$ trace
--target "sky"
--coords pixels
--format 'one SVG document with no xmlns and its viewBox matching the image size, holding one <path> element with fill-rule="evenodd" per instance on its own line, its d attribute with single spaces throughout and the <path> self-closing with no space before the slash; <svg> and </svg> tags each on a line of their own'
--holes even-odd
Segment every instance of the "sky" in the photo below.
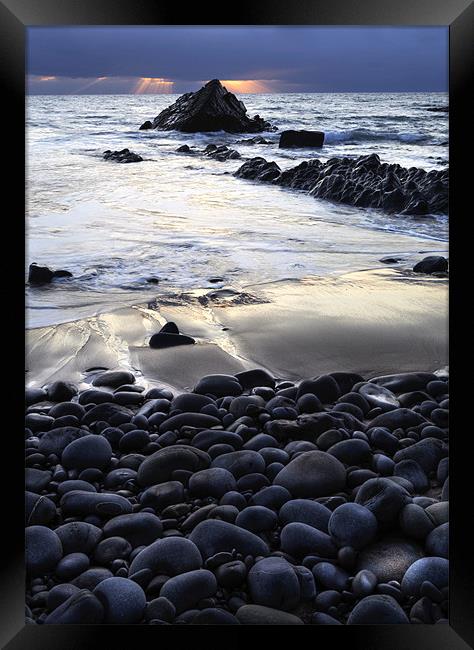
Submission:
<svg viewBox="0 0 474 650">
<path fill-rule="evenodd" d="M 320 92 L 371 92 L 448 91 L 448 29 L 444 27 L 174 27 L 133 26 L 75 27 L 28 27 L 27 54 L 27 89 L 30 94 L 110 94 L 181 93 L 196 90 L 210 79 L 219 78 L 230 91 L 245 93 Z"/>
</svg>

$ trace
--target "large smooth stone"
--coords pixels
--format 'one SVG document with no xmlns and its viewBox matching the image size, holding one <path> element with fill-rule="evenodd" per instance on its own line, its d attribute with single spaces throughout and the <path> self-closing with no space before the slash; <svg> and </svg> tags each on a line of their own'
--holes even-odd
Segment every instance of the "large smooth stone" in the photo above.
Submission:
<svg viewBox="0 0 474 650">
<path fill-rule="evenodd" d="M 236 433 L 220 430 L 206 430 L 198 432 L 193 438 L 191 442 L 193 447 L 207 451 L 212 445 L 221 444 L 229 445 L 238 451 L 242 445 L 242 438 Z"/>
<path fill-rule="evenodd" d="M 362 395 L 372 408 L 380 408 L 385 412 L 393 410 L 400 407 L 398 400 L 392 391 L 388 390 L 388 389 L 373 383 L 368 382 L 359 387 L 358 392 Z"/>
<path fill-rule="evenodd" d="M 442 589 L 448 585 L 449 573 L 449 563 L 447 559 L 438 557 L 425 557 L 418 560 L 411 565 L 406 572 L 401 583 L 402 593 L 406 596 L 412 596 L 419 597 L 421 587 L 424 581 L 428 581 L 435 585 L 438 589 Z"/>
<path fill-rule="evenodd" d="M 200 601 L 215 595 L 217 588 L 217 582 L 215 576 L 211 571 L 203 569 L 198 569 L 175 576 L 171 578 L 165 583 L 160 592 L 160 597 L 165 597 L 174 605 L 178 614 L 194 607 Z"/>
<path fill-rule="evenodd" d="M 377 576 L 379 582 L 386 583 L 392 580 L 401 581 L 405 573 L 410 566 L 424 555 L 422 547 L 412 540 L 406 540 L 396 537 L 391 536 L 378 541 L 362 550 L 358 555 L 357 564 L 357 571 L 364 570 L 369 570 Z"/>
<path fill-rule="evenodd" d="M 47 386 L 46 388 L 49 400 L 53 402 L 64 402 L 68 401 L 78 393 L 77 386 L 71 382 L 61 381 L 55 381 Z"/>
<path fill-rule="evenodd" d="M 409 620 L 402 608 L 393 597 L 386 595 L 372 595 L 364 598 L 356 605 L 350 614 L 346 624 L 353 625 L 387 625 L 409 623 Z"/>
<path fill-rule="evenodd" d="M 197 546 L 189 539 L 178 537 L 169 537 L 167 538 L 158 540 L 141 551 L 133 560 L 130 566 L 129 574 L 132 575 L 143 569 L 150 569 L 154 575 L 160 574 L 172 576 L 201 568 L 202 564 L 202 559 L 201 554 Z"/>
<path fill-rule="evenodd" d="M 61 457 L 62 464 L 65 468 L 83 470 L 81 469 L 92 468 L 104 469 L 110 462 L 112 455 L 112 448 L 109 442 L 105 437 L 98 435 L 88 435 L 75 440 L 68 445 L 64 450 Z"/>
<path fill-rule="evenodd" d="M 160 511 L 167 506 L 183 502 L 184 498 L 184 489 L 182 483 L 178 481 L 170 481 L 151 486 L 142 493 L 140 497 L 140 502 L 143 507 L 151 507 L 157 511 Z"/>
<path fill-rule="evenodd" d="M 229 612 L 225 610 L 214 608 L 206 608 L 202 610 L 193 618 L 192 623 L 194 625 L 240 625 L 240 623 L 236 617 Z"/>
<path fill-rule="evenodd" d="M 399 514 L 399 525 L 404 534 L 414 539 L 420 540 L 424 540 L 427 536 L 434 528 L 436 524 L 429 515 L 427 511 L 419 505 L 412 503 L 403 507 Z"/>
<path fill-rule="evenodd" d="M 313 394 L 324 404 L 335 402 L 341 394 L 339 386 L 336 380 L 331 375 L 323 375 L 317 378 L 304 380 L 298 385 L 297 398 L 299 398 L 305 394 Z"/>
<path fill-rule="evenodd" d="M 40 494 L 42 490 L 44 490 L 51 480 L 52 474 L 50 471 L 27 467 L 25 470 L 25 486 L 26 490 L 38 494 Z"/>
<path fill-rule="evenodd" d="M 329 454 L 321 451 L 309 451 L 301 454 L 294 459 L 278 473 L 273 482 L 274 485 L 280 485 L 284 487 L 295 497 L 303 497 L 314 498 L 332 495 L 344 489 L 346 480 L 346 470 L 341 462 Z"/>
<path fill-rule="evenodd" d="M 373 419 L 370 424 L 371 427 L 377 427 L 388 428 L 391 432 L 399 428 L 404 429 L 417 426 L 427 421 L 423 416 L 407 408 L 397 408 L 397 409 L 381 414 Z"/>
<path fill-rule="evenodd" d="M 346 465 L 362 465 L 369 462 L 372 455 L 372 451 L 369 445 L 366 441 L 359 439 L 351 439 L 347 440 L 343 440 L 331 446 L 327 451 L 327 453 L 333 456 Z"/>
<path fill-rule="evenodd" d="M 189 538 L 198 548 L 201 553 L 203 558 L 206 559 L 220 552 L 224 551 L 231 552 L 234 548 L 238 552 L 244 555 L 250 555 L 254 556 L 263 555 L 268 555 L 269 549 L 266 543 L 261 539 L 252 533 L 237 526 L 224 521 L 214 520 L 206 520 L 198 524 L 190 534 Z"/>
<path fill-rule="evenodd" d="M 250 506 L 257 505 L 272 509 L 277 510 L 285 503 L 291 499 L 290 493 L 284 488 L 280 486 L 269 486 L 263 488 L 257 492 L 250 498 L 249 503 Z"/>
<path fill-rule="evenodd" d="M 312 573 L 318 584 L 322 586 L 326 590 L 333 590 L 342 592 L 343 590 L 347 589 L 349 577 L 350 577 L 347 572 L 338 566 L 327 562 L 319 562 L 313 566 Z"/>
<path fill-rule="evenodd" d="M 236 615 L 241 624 L 252 625 L 304 625 L 303 621 L 298 617 L 292 614 L 280 610 L 259 605 L 244 605 L 237 610 Z"/>
<path fill-rule="evenodd" d="M 86 522 L 74 521 L 62 525 L 55 529 L 55 533 L 57 534 L 61 541 L 63 548 L 65 554 L 78 553 L 82 553 L 89 555 L 94 549 L 102 538 L 103 534 L 101 529 L 94 525 Z"/>
<path fill-rule="evenodd" d="M 331 537 L 325 533 L 313 527 L 303 523 L 289 523 L 281 530 L 281 550 L 295 558 L 302 558 L 308 555 L 315 555 L 323 557 L 331 558 L 336 556 L 337 549 Z"/>
<path fill-rule="evenodd" d="M 402 507 L 410 501 L 409 493 L 403 488 L 387 478 L 370 479 L 361 485 L 356 495 L 355 502 L 368 508 L 375 516 L 380 524 L 390 524 L 395 521 Z"/>
<path fill-rule="evenodd" d="M 437 527 L 429 533 L 426 539 L 425 546 L 426 550 L 429 555 L 448 559 L 449 553 L 449 523 L 447 522 Z"/>
<path fill-rule="evenodd" d="M 170 407 L 170 411 L 179 410 L 188 413 L 199 413 L 204 406 L 215 404 L 214 400 L 204 395 L 200 395 L 191 393 L 183 393 L 172 400 Z"/>
<path fill-rule="evenodd" d="M 160 449 L 144 460 L 141 464 L 138 470 L 137 477 L 138 483 L 142 486 L 149 486 L 168 481 L 172 479 L 172 473 L 176 470 L 185 470 L 193 472 L 197 472 L 208 467 L 210 463 L 210 457 L 204 451 L 185 445 L 175 445 L 173 446 Z"/>
<path fill-rule="evenodd" d="M 326 533 L 328 532 L 328 525 L 331 515 L 331 510 L 322 504 L 305 499 L 294 499 L 285 503 L 280 509 L 279 514 L 279 521 L 283 526 L 289 523 L 300 522 L 311 526 Z"/>
<path fill-rule="evenodd" d="M 289 611 L 295 608 L 299 604 L 301 593 L 299 581 L 294 569 L 288 561 L 282 558 L 276 557 L 269 557 L 261 560 L 254 565 L 250 570 L 247 580 L 250 593 L 253 602 L 257 604 L 266 606 L 281 610 Z"/>
<path fill-rule="evenodd" d="M 167 431 L 178 431 L 185 426 L 196 428 L 207 429 L 221 425 L 221 421 L 217 418 L 213 416 L 200 413 L 182 413 L 170 417 L 160 424 L 159 429 L 159 433 L 164 433 Z"/>
<path fill-rule="evenodd" d="M 235 490 L 237 485 L 234 476 L 224 468 L 214 467 L 214 468 L 203 470 L 192 475 L 189 481 L 188 486 L 190 493 L 198 497 L 205 497 L 209 496 L 217 498 L 221 497 L 227 492 Z"/>
<path fill-rule="evenodd" d="M 72 584 L 76 585 L 79 589 L 86 589 L 93 591 L 99 583 L 114 576 L 109 569 L 102 567 L 91 567 L 72 580 Z"/>
<path fill-rule="evenodd" d="M 54 454 L 60 457 L 64 449 L 73 441 L 87 435 L 87 431 L 76 427 L 71 427 L 61 427 L 52 429 L 42 435 L 39 442 L 38 451 L 46 456 Z"/>
<path fill-rule="evenodd" d="M 414 460 L 419 464 L 426 474 L 428 474 L 436 470 L 441 459 L 448 455 L 448 450 L 447 445 L 440 440 L 435 438 L 425 438 L 406 448 L 400 450 L 394 455 L 393 459 L 396 463 L 408 459 Z"/>
<path fill-rule="evenodd" d="M 74 490 L 66 493 L 61 499 L 60 504 L 64 516 L 71 516 L 80 517 L 94 514 L 106 518 L 114 517 L 118 515 L 125 514 L 132 512 L 132 506 L 130 502 L 120 495 L 109 493 L 94 493 L 78 490 Z"/>
<path fill-rule="evenodd" d="M 134 414 L 132 410 L 118 404 L 110 402 L 98 404 L 88 411 L 82 419 L 82 424 L 89 426 L 91 423 L 98 421 L 106 421 L 112 426 L 124 423 L 130 421 Z"/>
<path fill-rule="evenodd" d="M 410 481 L 414 488 L 416 493 L 420 494 L 426 492 L 430 486 L 428 478 L 419 464 L 415 461 L 411 459 L 406 459 L 396 463 L 394 470 L 393 476 L 397 476 Z"/>
<path fill-rule="evenodd" d="M 25 525 L 41 525 L 50 523 L 56 517 L 56 507 L 53 501 L 47 497 L 26 490 L 25 495 Z"/>
<path fill-rule="evenodd" d="M 101 386 L 105 386 L 114 388 L 118 388 L 122 385 L 129 384 L 133 384 L 135 381 L 135 376 L 131 372 L 124 370 L 114 370 L 112 371 L 107 371 L 100 374 L 93 379 L 92 385 L 100 387 Z"/>
<path fill-rule="evenodd" d="M 236 517 L 235 524 L 240 527 L 255 533 L 258 533 L 272 530 L 276 527 L 277 521 L 277 516 L 275 512 L 266 507 L 256 505 L 258 506 L 249 506 L 243 509 Z"/>
<path fill-rule="evenodd" d="M 265 462 L 263 458 L 258 452 L 251 450 L 241 450 L 221 455 L 215 458 L 210 465 L 214 468 L 217 467 L 226 469 L 237 479 L 248 474 L 259 473 L 264 473 L 265 469 Z"/>
<path fill-rule="evenodd" d="M 275 388 L 275 379 L 266 371 L 262 369 L 253 369 L 251 370 L 243 371 L 235 375 L 235 377 L 242 386 L 244 390 L 249 390 L 258 387 L 266 387 Z"/>
<path fill-rule="evenodd" d="M 209 375 L 201 378 L 195 387 L 193 392 L 200 394 L 208 394 L 216 396 L 214 397 L 237 396 L 243 393 L 243 389 L 236 376 L 217 374 L 215 375 Z"/>
<path fill-rule="evenodd" d="M 384 387 L 397 394 L 402 393 L 423 390 L 429 382 L 437 379 L 436 375 L 432 373 L 414 372 L 409 373 L 405 373 L 390 375 L 379 376 L 371 379 L 370 382 Z"/>
<path fill-rule="evenodd" d="M 328 528 L 330 534 L 339 547 L 349 546 L 355 549 L 359 549 L 363 548 L 373 540 L 377 534 L 378 526 L 376 517 L 368 508 L 356 503 L 347 503 L 341 505 L 333 511 L 330 518 Z"/>
<path fill-rule="evenodd" d="M 72 595 L 64 602 L 52 611 L 46 618 L 44 624 L 95 624 L 103 622 L 104 610 L 99 600 L 89 591 L 84 589 L 78 591 Z"/>
<path fill-rule="evenodd" d="M 107 537 L 121 537 L 127 540 L 134 548 L 140 546 L 147 546 L 151 544 L 161 537 L 163 528 L 161 521 L 156 515 L 148 512 L 138 512 L 118 516 L 113 518 L 106 522 L 103 528 L 104 535 Z"/>
<path fill-rule="evenodd" d="M 113 577 L 102 581 L 96 586 L 93 593 L 103 605 L 104 611 L 104 622 L 110 624 L 132 624 L 140 622 L 143 617 L 146 604 L 146 598 L 143 589 L 135 582 L 126 578 L 118 577 Z"/>
<path fill-rule="evenodd" d="M 31 577 L 38 577 L 50 573 L 56 566 L 63 556 L 63 550 L 61 542 L 57 534 L 48 527 L 35 525 L 26 528 L 25 535 L 25 558 L 27 575 Z"/>
</svg>

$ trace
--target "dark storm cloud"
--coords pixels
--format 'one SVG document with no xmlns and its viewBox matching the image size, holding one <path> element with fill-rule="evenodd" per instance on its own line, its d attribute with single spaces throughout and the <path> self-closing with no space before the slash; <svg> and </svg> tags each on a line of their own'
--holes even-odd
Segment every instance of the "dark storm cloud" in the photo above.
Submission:
<svg viewBox="0 0 474 650">
<path fill-rule="evenodd" d="M 163 27 L 33 27 L 28 30 L 28 73 L 34 77 L 34 93 L 41 84 L 39 77 L 55 77 L 56 92 L 61 92 L 61 79 L 132 78 L 149 77 L 171 79 L 180 91 L 192 88 L 204 80 L 215 78 L 237 80 L 269 80 L 273 90 L 328 91 L 428 91 L 447 90 L 448 48 L 447 28 L 438 27 L 417 28 L 311 27 L 225 28 Z M 101 92 L 99 83 L 90 92 Z"/>
</svg>

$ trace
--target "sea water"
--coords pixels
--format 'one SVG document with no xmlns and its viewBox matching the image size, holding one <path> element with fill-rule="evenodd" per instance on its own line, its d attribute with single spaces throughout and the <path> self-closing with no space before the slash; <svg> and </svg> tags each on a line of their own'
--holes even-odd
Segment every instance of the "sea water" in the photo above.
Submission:
<svg viewBox="0 0 474 650">
<path fill-rule="evenodd" d="M 176 95 L 31 96 L 27 98 L 26 138 L 27 142 L 27 266 L 33 262 L 72 272 L 74 277 L 41 287 L 27 287 L 27 325 L 35 327 L 71 320 L 156 297 L 160 300 L 184 301 L 186 292 L 223 287 L 239 288 L 289 278 L 333 274 L 378 267 L 382 256 L 398 254 L 408 263 L 424 254 L 447 251 L 448 225 L 446 216 L 414 217 L 389 214 L 316 199 L 304 193 L 235 178 L 232 174 L 246 159 L 257 156 L 276 161 L 283 171 L 307 159 L 378 154 L 383 162 L 440 170 L 448 166 L 448 113 L 442 110 L 449 101 L 446 93 L 338 94 L 256 94 L 240 96 L 251 116 L 258 114 L 279 128 L 276 132 L 261 133 L 271 144 L 253 145 L 237 142 L 253 134 L 204 133 L 194 134 L 138 130 L 143 121 L 153 118 L 176 99 Z M 279 132 L 288 128 L 324 130 L 326 140 L 322 149 L 278 149 Z M 238 150 L 243 159 L 219 162 L 198 154 L 191 156 L 175 152 L 180 145 L 187 144 L 201 150 L 210 143 L 227 145 Z M 126 148 L 143 156 L 143 163 L 121 164 L 103 160 L 103 151 Z"/>
</svg>

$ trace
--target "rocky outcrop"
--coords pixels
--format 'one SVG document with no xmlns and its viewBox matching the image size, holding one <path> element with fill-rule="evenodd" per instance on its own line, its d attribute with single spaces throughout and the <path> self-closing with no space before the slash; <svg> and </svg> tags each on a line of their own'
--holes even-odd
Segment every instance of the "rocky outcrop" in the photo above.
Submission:
<svg viewBox="0 0 474 650">
<path fill-rule="evenodd" d="M 152 348 L 158 349 L 194 344 L 195 340 L 191 337 L 181 334 L 177 326 L 173 321 L 168 321 L 161 329 L 158 333 L 153 334 L 149 342 L 149 346 Z"/>
<path fill-rule="evenodd" d="M 45 284 L 49 283 L 58 278 L 67 278 L 72 277 L 72 273 L 66 270 L 56 270 L 54 271 L 48 267 L 39 265 L 33 262 L 29 267 L 28 283 L 32 285 Z"/>
<path fill-rule="evenodd" d="M 442 256 L 428 256 L 419 262 L 413 267 L 413 271 L 419 273 L 431 274 L 436 273 L 445 273 L 448 269 L 448 260 Z"/>
<path fill-rule="evenodd" d="M 239 152 L 224 145 L 208 144 L 204 150 L 200 152 L 193 148 L 192 148 L 185 144 L 179 147 L 175 152 L 187 154 L 194 154 L 199 153 L 213 159 L 223 162 L 227 160 L 240 159 L 241 157 Z"/>
<path fill-rule="evenodd" d="M 306 161 L 283 172 L 275 162 L 269 162 L 260 157 L 254 158 L 243 164 L 234 174 L 238 177 L 251 180 L 271 182 L 278 185 L 309 192 L 312 196 L 365 208 L 377 208 L 389 213 L 412 215 L 447 214 L 449 173 L 449 169 L 428 171 L 413 167 L 408 169 L 396 164 L 382 163 L 376 154 L 355 158 L 332 158 L 324 162 L 317 159 Z"/>
<path fill-rule="evenodd" d="M 252 145 L 257 144 L 266 145 L 273 144 L 272 141 L 271 141 L 267 139 L 262 136 L 254 136 L 254 137 L 247 139 L 238 140 L 237 143 L 240 144 Z"/>
<path fill-rule="evenodd" d="M 110 160 L 115 161 L 121 163 L 125 163 L 140 162 L 144 159 L 139 155 L 131 151 L 127 148 L 124 149 L 119 151 L 115 151 L 107 150 L 103 153 L 103 158 L 106 160 Z"/>
<path fill-rule="evenodd" d="M 275 130 L 269 123 L 257 115 L 253 118 L 248 117 L 246 106 L 224 87 L 217 78 L 208 82 L 204 87 L 197 91 L 184 94 L 173 104 L 161 112 L 153 121 L 150 128 L 147 121 L 139 128 L 144 129 L 151 128 L 161 130 L 176 130 L 190 133 L 194 132 L 225 131 L 233 133 L 257 132 Z"/>
<path fill-rule="evenodd" d="M 323 146 L 324 140 L 324 133 L 319 131 L 311 131 L 301 130 L 297 131 L 293 130 L 289 130 L 281 133 L 279 144 L 279 148 L 302 148 L 306 147 L 319 148 Z"/>
</svg>

